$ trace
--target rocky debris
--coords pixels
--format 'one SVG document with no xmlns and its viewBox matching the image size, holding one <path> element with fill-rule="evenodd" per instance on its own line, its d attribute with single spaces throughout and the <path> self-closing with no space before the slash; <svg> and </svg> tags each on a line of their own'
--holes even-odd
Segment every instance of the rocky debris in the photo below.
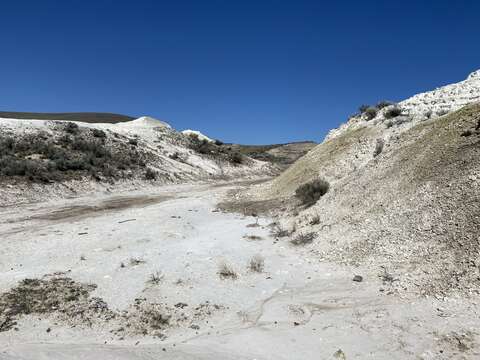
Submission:
<svg viewBox="0 0 480 360">
<path fill-rule="evenodd" d="M 188 307 L 188 305 L 183 303 L 179 303 L 174 306 L 170 306 L 164 303 L 151 303 L 145 298 L 137 298 L 132 306 L 119 314 L 121 326 L 112 332 L 118 336 L 133 335 L 151 336 L 163 339 L 167 336 L 167 329 L 179 327 L 197 329 L 201 328 L 196 324 L 213 315 L 214 313 L 222 310 L 223 306 L 212 304 L 207 301 L 194 307 Z"/>
<path fill-rule="evenodd" d="M 112 327 L 111 332 L 121 338 L 127 335 L 146 335 L 165 339 L 167 329 L 179 327 L 198 329 L 197 323 L 222 310 L 223 306 L 211 303 L 207 301 L 194 307 L 180 302 L 172 306 L 162 303 L 153 303 L 144 298 L 137 298 L 127 310 L 121 311 L 110 310 L 107 304 L 101 298 L 89 296 L 97 285 L 79 283 L 61 275 L 47 275 L 41 279 L 26 279 L 10 290 L 0 295 L 0 332 L 11 330 L 16 326 L 20 317 L 28 315 L 37 315 L 41 317 L 48 317 L 53 316 L 58 321 L 71 326 L 85 326 L 89 327 L 101 323 L 108 327 Z M 46 331 L 51 332 L 51 326 Z"/>
<path fill-rule="evenodd" d="M 115 314 L 109 310 L 107 305 L 102 299 L 95 297 L 91 297 L 90 294 L 96 287 L 95 285 L 78 283 L 67 277 L 52 275 L 54 276 L 46 276 L 41 279 L 26 279 L 22 281 L 14 288 L 0 295 L 0 331 L 5 331 L 9 330 L 15 326 L 17 321 L 21 316 L 33 314 L 36 315 L 55 315 L 66 322 L 81 325 L 90 325 L 95 321 L 102 319 L 106 320 L 114 318 Z"/>
</svg>

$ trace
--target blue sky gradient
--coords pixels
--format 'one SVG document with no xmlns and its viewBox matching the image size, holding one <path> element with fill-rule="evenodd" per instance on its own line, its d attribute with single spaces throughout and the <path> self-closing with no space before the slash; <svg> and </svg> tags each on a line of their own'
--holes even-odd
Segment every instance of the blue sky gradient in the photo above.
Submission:
<svg viewBox="0 0 480 360">
<path fill-rule="evenodd" d="M 401 100 L 414 94 L 466 78 L 469 72 L 480 68 L 480 27 L 478 21 L 480 1 L 291 1 L 187 1 L 121 1 L 103 0 L 91 1 L 61 0 L 17 1 L 0 2 L 0 110 L 46 112 L 90 111 L 115 112 L 137 116 L 148 115 L 167 121 L 176 129 L 192 128 L 228 142 L 250 143 L 276 143 L 309 139 L 321 141 L 329 129 L 340 124 L 363 103 L 374 103 L 382 99 Z"/>
</svg>

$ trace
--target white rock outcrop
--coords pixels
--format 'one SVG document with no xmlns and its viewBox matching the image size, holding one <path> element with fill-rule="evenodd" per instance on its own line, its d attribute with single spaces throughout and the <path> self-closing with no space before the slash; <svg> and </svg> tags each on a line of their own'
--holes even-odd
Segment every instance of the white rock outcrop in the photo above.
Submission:
<svg viewBox="0 0 480 360">
<path fill-rule="evenodd" d="M 199 131 L 195 130 L 188 129 L 182 131 L 183 134 L 189 136 L 193 136 L 191 135 L 197 136 L 199 140 L 203 141 L 204 140 L 210 142 L 214 142 L 214 140 L 205 135 Z"/>
<path fill-rule="evenodd" d="M 402 110 L 402 115 L 397 118 L 391 119 L 387 119 L 385 114 L 392 106 L 387 107 L 378 111 L 377 115 L 372 119 L 367 119 L 365 115 L 359 115 L 351 117 L 348 122 L 343 124 L 338 128 L 330 131 L 325 140 L 328 140 L 339 135 L 348 129 L 364 126 L 386 125 L 387 129 L 393 125 L 398 129 L 403 130 L 409 128 L 419 122 L 427 119 L 439 117 L 462 108 L 466 105 L 480 101 L 480 70 L 472 72 L 464 81 L 437 88 L 435 90 L 417 94 L 400 102 L 396 105 Z"/>
</svg>

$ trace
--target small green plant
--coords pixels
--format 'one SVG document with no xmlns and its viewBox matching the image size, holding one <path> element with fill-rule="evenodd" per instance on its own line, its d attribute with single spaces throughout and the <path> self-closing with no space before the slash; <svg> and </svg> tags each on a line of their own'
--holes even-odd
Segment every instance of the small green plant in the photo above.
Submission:
<svg viewBox="0 0 480 360">
<path fill-rule="evenodd" d="M 317 202 L 320 198 L 328 192 L 329 188 L 329 184 L 326 180 L 322 179 L 316 179 L 308 183 L 302 185 L 295 190 L 295 195 L 303 204 L 307 206 L 311 206 Z"/>
</svg>

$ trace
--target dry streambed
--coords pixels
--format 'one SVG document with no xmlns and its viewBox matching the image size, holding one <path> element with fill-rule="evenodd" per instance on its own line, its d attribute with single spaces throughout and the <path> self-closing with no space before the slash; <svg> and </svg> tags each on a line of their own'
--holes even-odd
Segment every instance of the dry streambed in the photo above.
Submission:
<svg viewBox="0 0 480 360">
<path fill-rule="evenodd" d="M 179 186 L 166 188 L 156 193 L 93 197 L 41 205 L 9 208 L 1 222 L 0 275 L 0 359 L 149 359 L 153 357 L 168 359 L 418 359 L 478 358 L 478 330 L 480 323 L 475 305 L 463 299 L 438 300 L 426 298 L 400 298 L 378 291 L 384 286 L 375 275 L 323 262 L 314 255 L 315 241 L 299 246 L 291 245 L 288 238 L 275 239 L 270 233 L 269 220 L 218 211 L 215 205 L 230 187 L 198 187 Z M 352 282 L 354 274 L 363 274 L 363 282 Z"/>
</svg>

